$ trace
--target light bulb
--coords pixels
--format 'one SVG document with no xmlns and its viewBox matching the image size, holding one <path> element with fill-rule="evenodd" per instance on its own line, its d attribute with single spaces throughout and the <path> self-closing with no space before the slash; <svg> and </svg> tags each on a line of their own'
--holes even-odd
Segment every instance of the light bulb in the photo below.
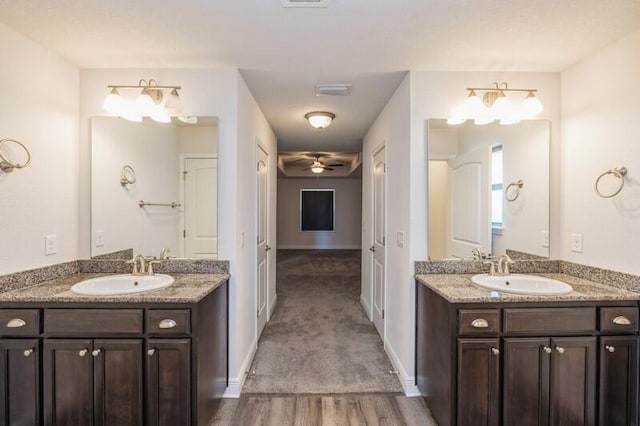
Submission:
<svg viewBox="0 0 640 426">
<path fill-rule="evenodd" d="M 177 89 L 173 88 L 165 103 L 165 107 L 167 112 L 170 116 L 179 116 L 182 111 L 182 102 L 179 96 Z"/>
<path fill-rule="evenodd" d="M 116 88 L 114 87 L 104 100 L 103 105 L 103 109 L 111 113 L 119 113 L 122 107 L 123 101 L 121 96 Z"/>
<path fill-rule="evenodd" d="M 495 116 L 500 119 L 507 116 L 512 113 L 513 109 L 513 105 L 510 99 L 505 95 L 503 91 L 500 91 L 498 97 L 494 102 L 491 108 Z"/>
<path fill-rule="evenodd" d="M 522 103 L 521 108 L 523 116 L 528 117 L 533 116 L 539 114 L 543 112 L 543 106 L 539 100 L 531 90 L 527 96 L 524 102 Z"/>
<path fill-rule="evenodd" d="M 478 125 L 482 125 L 490 123 L 494 121 L 495 119 L 494 115 L 490 109 L 484 107 L 484 111 L 480 111 L 482 112 L 474 118 L 474 124 Z"/>
<path fill-rule="evenodd" d="M 138 96 L 136 100 L 136 107 L 139 113 L 143 116 L 149 116 L 153 114 L 155 109 L 156 105 L 151 96 L 147 93 L 147 89 L 143 89 L 141 93 Z"/>
<path fill-rule="evenodd" d="M 128 100 L 123 100 L 119 112 L 119 116 L 129 121 L 136 122 L 142 122 L 142 116 L 138 110 L 136 106 L 136 102 L 131 99 L 126 99 Z"/>
<path fill-rule="evenodd" d="M 481 114 L 483 109 L 485 108 L 481 100 L 477 95 L 474 90 L 471 90 L 469 96 L 465 101 L 463 105 L 463 110 L 464 116 L 469 117 L 467 118 L 475 117 L 480 114 Z"/>
<path fill-rule="evenodd" d="M 163 123 L 167 123 L 171 122 L 171 118 L 166 109 L 160 106 L 156 106 L 154 111 L 150 116 L 151 119 L 156 122 Z"/>
</svg>

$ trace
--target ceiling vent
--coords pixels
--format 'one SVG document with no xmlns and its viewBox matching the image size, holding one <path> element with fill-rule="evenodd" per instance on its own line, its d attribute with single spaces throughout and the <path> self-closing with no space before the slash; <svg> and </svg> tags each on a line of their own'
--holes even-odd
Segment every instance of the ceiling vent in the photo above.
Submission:
<svg viewBox="0 0 640 426">
<path fill-rule="evenodd" d="M 305 8 L 303 7 L 312 8 L 321 8 L 328 7 L 328 0 L 281 0 L 283 7 L 288 7 Z"/>
<path fill-rule="evenodd" d="M 324 84 L 320 85 L 315 85 L 315 92 L 316 96 L 346 96 L 350 95 L 352 86 L 351 84 Z"/>
</svg>

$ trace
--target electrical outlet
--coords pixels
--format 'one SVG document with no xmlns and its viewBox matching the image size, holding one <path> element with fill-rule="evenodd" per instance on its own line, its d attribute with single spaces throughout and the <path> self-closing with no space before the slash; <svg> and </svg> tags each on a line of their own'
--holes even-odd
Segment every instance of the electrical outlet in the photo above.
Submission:
<svg viewBox="0 0 640 426">
<path fill-rule="evenodd" d="M 103 247 L 104 245 L 104 231 L 102 230 L 96 230 L 95 241 L 95 246 L 98 247 Z"/>
<path fill-rule="evenodd" d="M 583 251 L 583 235 L 581 234 L 572 234 L 571 245 L 571 249 L 573 252 L 582 253 Z"/>
<path fill-rule="evenodd" d="M 542 231 L 542 236 L 541 243 L 542 247 L 548 248 L 549 246 L 549 232 L 547 231 Z"/>
<path fill-rule="evenodd" d="M 397 232 L 397 245 L 402 248 L 404 245 L 404 233 L 402 232 Z"/>
<path fill-rule="evenodd" d="M 57 236 L 52 234 L 53 235 L 46 235 L 45 238 L 45 255 L 53 255 L 57 253 Z"/>
</svg>

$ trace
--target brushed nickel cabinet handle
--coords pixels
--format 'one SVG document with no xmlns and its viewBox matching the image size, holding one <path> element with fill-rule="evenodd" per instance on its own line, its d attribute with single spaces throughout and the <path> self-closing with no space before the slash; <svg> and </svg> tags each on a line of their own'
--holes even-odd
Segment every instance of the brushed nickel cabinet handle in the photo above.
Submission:
<svg viewBox="0 0 640 426">
<path fill-rule="evenodd" d="M 500 354 L 500 353 L 499 349 L 496 348 L 492 348 L 491 350 L 494 356 L 495 354 L 496 356 Z"/>
<path fill-rule="evenodd" d="M 630 325 L 631 323 L 631 321 L 625 316 L 621 316 L 616 316 L 612 321 L 614 324 L 619 325 Z"/>
<path fill-rule="evenodd" d="M 615 347 L 611 345 L 605 345 L 605 349 L 609 352 L 611 353 L 615 352 Z"/>
<path fill-rule="evenodd" d="M 556 345 L 555 349 L 559 354 L 563 354 L 565 350 L 564 348 L 557 346 Z"/>
<path fill-rule="evenodd" d="M 545 347 L 544 345 L 543 350 L 546 354 L 548 354 L 552 353 L 552 349 L 550 347 L 546 346 Z"/>
<path fill-rule="evenodd" d="M 177 326 L 177 322 L 171 319 L 164 319 L 159 322 L 158 327 L 162 329 L 168 329 L 173 328 Z"/>
<path fill-rule="evenodd" d="M 79 351 L 79 356 L 83 357 L 86 356 L 86 355 L 88 351 L 87 349 L 83 349 Z"/>
<path fill-rule="evenodd" d="M 488 328 L 489 325 L 487 320 L 485 319 L 480 318 L 478 319 L 474 319 L 471 323 L 472 327 L 477 328 Z"/>
<path fill-rule="evenodd" d="M 153 356 L 155 354 L 156 350 L 157 349 L 152 348 L 148 350 L 147 353 L 148 356 Z"/>
<path fill-rule="evenodd" d="M 34 349 L 32 348 L 30 349 L 24 350 L 23 354 L 24 354 L 25 357 L 29 357 L 34 351 Z"/>
<path fill-rule="evenodd" d="M 96 349 L 92 351 L 92 355 L 93 357 L 97 357 L 101 352 L 101 349 Z"/>
<path fill-rule="evenodd" d="M 18 318 L 14 318 L 9 321 L 8 322 L 6 325 L 7 328 L 18 328 L 23 327 L 27 324 L 26 323 L 23 319 Z"/>
</svg>

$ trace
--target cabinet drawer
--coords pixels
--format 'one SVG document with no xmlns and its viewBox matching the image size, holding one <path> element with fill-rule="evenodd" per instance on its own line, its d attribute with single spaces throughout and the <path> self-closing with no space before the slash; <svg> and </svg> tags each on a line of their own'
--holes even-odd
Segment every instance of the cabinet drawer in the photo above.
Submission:
<svg viewBox="0 0 640 426">
<path fill-rule="evenodd" d="M 500 330 L 500 311 L 497 309 L 462 309 L 458 311 L 458 330 L 460 335 L 498 334 Z"/>
<path fill-rule="evenodd" d="M 40 332 L 40 311 L 37 309 L 4 309 L 0 311 L 0 335 L 7 336 L 27 336 L 38 335 Z"/>
<path fill-rule="evenodd" d="M 187 309 L 181 310 L 150 309 L 146 311 L 147 333 L 155 335 L 180 335 L 189 334 L 191 329 L 190 324 L 190 310 Z"/>
<path fill-rule="evenodd" d="M 600 331 L 605 332 L 634 332 L 638 330 L 638 309 L 635 307 L 604 307 L 600 309 Z"/>
<path fill-rule="evenodd" d="M 50 336 L 82 336 L 86 337 L 113 336 L 124 336 L 141 335 L 143 331 L 143 315 L 141 309 L 46 309 L 44 315 L 44 331 Z"/>
<path fill-rule="evenodd" d="M 575 333 L 592 332 L 596 330 L 596 309 L 592 307 L 586 307 L 584 308 L 542 308 L 520 309 L 504 309 L 503 317 L 504 319 L 504 332 L 522 334 L 533 333 L 539 335 L 544 335 L 558 333 Z"/>
</svg>

